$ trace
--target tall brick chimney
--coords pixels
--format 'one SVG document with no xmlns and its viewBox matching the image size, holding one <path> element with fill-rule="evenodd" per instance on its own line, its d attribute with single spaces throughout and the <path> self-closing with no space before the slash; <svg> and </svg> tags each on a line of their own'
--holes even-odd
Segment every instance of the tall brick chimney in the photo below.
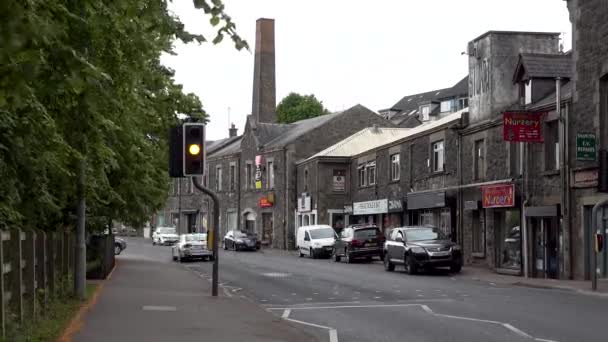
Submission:
<svg viewBox="0 0 608 342">
<path fill-rule="evenodd" d="M 274 30 L 274 19 L 269 19 L 261 18 L 256 21 L 256 38 L 254 68 L 253 93 L 252 108 L 252 116 L 257 122 L 274 123 L 277 121 L 276 114 L 276 92 L 275 69 L 275 53 Z"/>
</svg>

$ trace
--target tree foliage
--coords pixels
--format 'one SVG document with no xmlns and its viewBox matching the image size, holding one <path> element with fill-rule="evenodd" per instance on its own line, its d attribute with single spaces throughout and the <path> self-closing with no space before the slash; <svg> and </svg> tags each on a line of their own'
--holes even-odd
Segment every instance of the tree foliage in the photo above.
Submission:
<svg viewBox="0 0 608 342">
<path fill-rule="evenodd" d="M 301 95 L 293 92 L 281 100 L 277 107 L 278 122 L 283 123 L 292 123 L 301 120 L 315 117 L 329 113 L 327 109 L 325 109 L 321 101 L 320 101 L 313 95 Z"/>
<path fill-rule="evenodd" d="M 187 32 L 181 22 L 167 9 L 168 1 L 123 0 L 119 1 L 87 0 L 2 0 L 0 6 L 0 155 L 0 228 L 21 227 L 34 227 L 51 230 L 60 225 L 72 224 L 76 205 L 76 171 L 82 160 L 86 166 L 87 221 L 90 228 L 107 223 L 110 218 L 139 226 L 163 205 L 169 188 L 169 179 L 166 171 L 168 128 L 177 122 L 177 113 L 185 114 L 196 120 L 207 120 L 199 97 L 184 93 L 181 86 L 174 82 L 173 71 L 159 63 L 162 53 L 172 53 L 173 42 L 178 39 L 188 43 L 207 41 L 205 37 Z M 203 13 L 218 30 L 213 42 L 218 43 L 227 35 L 237 49 L 248 49 L 247 43 L 236 34 L 236 28 L 220 0 L 193 0 L 195 7 L 202 9 Z"/>
</svg>

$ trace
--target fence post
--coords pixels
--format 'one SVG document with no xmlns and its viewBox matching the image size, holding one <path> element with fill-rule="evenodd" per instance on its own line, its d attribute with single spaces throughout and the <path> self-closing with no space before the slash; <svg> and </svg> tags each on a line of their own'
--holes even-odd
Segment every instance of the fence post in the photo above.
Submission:
<svg viewBox="0 0 608 342">
<path fill-rule="evenodd" d="M 46 245 L 47 243 L 47 259 L 48 281 L 49 290 L 54 296 L 56 293 L 56 265 L 55 261 L 56 255 L 56 236 L 55 232 L 49 232 L 47 235 Z"/>
<path fill-rule="evenodd" d="M 10 243 L 11 249 L 10 257 L 12 266 L 11 271 L 12 284 L 11 289 L 11 296 L 10 300 L 19 324 L 23 324 L 23 295 L 24 291 L 23 282 L 23 271 L 24 261 L 22 258 L 22 241 L 25 238 L 23 232 L 19 229 L 15 229 L 11 231 L 11 239 Z"/>
<path fill-rule="evenodd" d="M 38 230 L 36 234 L 36 273 L 37 289 L 42 289 L 41 308 L 41 314 L 44 314 L 44 312 L 47 308 L 48 294 L 48 280 L 47 267 L 48 263 L 47 256 L 47 243 L 46 234 L 43 230 Z"/>
<path fill-rule="evenodd" d="M 36 290 L 37 286 L 36 271 L 37 262 L 36 255 L 36 231 L 33 229 L 28 229 L 21 234 L 26 236 L 25 237 L 22 248 L 24 264 L 24 272 L 23 274 L 25 295 L 24 296 L 26 313 L 25 317 L 36 320 L 36 315 L 37 310 L 36 303 Z"/>
<path fill-rule="evenodd" d="M 10 234 L 4 231 L 0 231 L 0 319 L 2 338 L 5 338 L 6 314 L 5 308 L 7 303 L 10 298 L 5 291 L 6 289 L 5 279 L 5 275 L 10 272 L 11 263 L 5 264 L 4 257 L 5 253 L 4 242 L 10 240 Z"/>
</svg>

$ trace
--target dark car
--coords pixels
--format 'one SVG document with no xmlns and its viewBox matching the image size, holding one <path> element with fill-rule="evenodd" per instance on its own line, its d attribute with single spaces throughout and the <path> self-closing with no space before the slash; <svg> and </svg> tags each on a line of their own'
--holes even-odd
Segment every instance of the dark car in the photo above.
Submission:
<svg viewBox="0 0 608 342">
<path fill-rule="evenodd" d="M 121 252 L 127 248 L 127 244 L 125 240 L 117 237 L 115 237 L 114 250 L 114 254 L 117 255 L 121 254 Z"/>
<path fill-rule="evenodd" d="M 235 251 L 240 250 L 256 250 L 260 248 L 260 241 L 258 240 L 256 235 L 248 232 L 240 231 L 233 231 L 231 230 L 225 235 L 223 243 L 223 248 L 226 250 L 230 249 Z"/>
<path fill-rule="evenodd" d="M 384 263 L 386 271 L 393 271 L 396 264 L 403 264 L 406 270 L 410 274 L 416 274 L 421 268 L 449 267 L 451 272 L 460 272 L 462 267 L 462 258 L 461 247 L 455 243 L 447 239 L 444 235 L 438 228 L 430 227 L 406 227 L 402 228 L 397 228 L 392 231 L 389 240 L 385 242 L 384 249 Z"/>
<path fill-rule="evenodd" d="M 351 263 L 355 258 L 365 258 L 370 261 L 373 257 L 379 257 L 382 261 L 383 255 L 383 247 L 385 240 L 384 236 L 379 228 L 374 225 L 357 225 L 350 226 L 342 230 L 339 238 L 337 238 L 334 247 L 334 261 L 339 262 L 343 256 L 347 263 Z"/>
</svg>

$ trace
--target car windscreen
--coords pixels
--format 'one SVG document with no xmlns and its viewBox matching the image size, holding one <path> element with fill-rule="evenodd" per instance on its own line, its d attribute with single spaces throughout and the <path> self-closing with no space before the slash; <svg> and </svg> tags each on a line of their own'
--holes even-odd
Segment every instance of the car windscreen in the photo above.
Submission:
<svg viewBox="0 0 608 342">
<path fill-rule="evenodd" d="M 320 239 L 331 238 L 335 237 L 335 233 L 333 229 L 331 228 L 322 228 L 320 229 L 316 229 L 310 230 L 310 234 L 312 239 Z"/>
<path fill-rule="evenodd" d="M 414 229 L 406 230 L 406 239 L 409 241 L 438 240 L 445 239 L 442 233 L 438 229 L 432 228 L 423 228 L 419 229 Z"/>
<path fill-rule="evenodd" d="M 248 237 L 246 233 L 239 231 L 238 231 L 234 233 L 235 237 L 238 238 L 244 238 Z"/>
<path fill-rule="evenodd" d="M 190 235 L 186 235 L 185 240 L 188 241 L 205 241 L 206 239 L 206 235 L 204 234 L 188 234 Z"/>
<path fill-rule="evenodd" d="M 176 232 L 175 228 L 160 228 L 159 231 L 159 233 L 164 234 L 175 234 Z"/>
<path fill-rule="evenodd" d="M 380 233 L 379 229 L 375 228 L 364 228 L 366 229 L 361 229 L 355 230 L 354 234 L 354 238 L 359 239 L 367 239 L 379 237 Z"/>
</svg>

